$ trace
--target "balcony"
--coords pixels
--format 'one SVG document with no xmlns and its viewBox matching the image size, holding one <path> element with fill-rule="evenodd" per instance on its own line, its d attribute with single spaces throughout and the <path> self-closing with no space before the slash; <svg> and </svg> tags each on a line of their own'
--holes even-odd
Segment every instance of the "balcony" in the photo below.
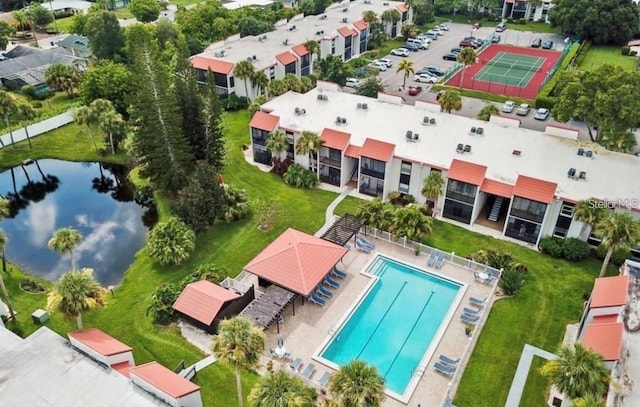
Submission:
<svg viewBox="0 0 640 407">
<path fill-rule="evenodd" d="M 382 180 L 384 180 L 385 175 L 384 172 L 380 172 L 369 169 L 362 167 L 361 166 L 360 171 L 361 175 L 365 175 L 373 177 Z"/>
<path fill-rule="evenodd" d="M 544 213 L 540 214 L 537 214 L 532 212 L 512 208 L 511 211 L 510 215 L 513 216 L 540 224 L 543 222 L 544 218 Z"/>
<path fill-rule="evenodd" d="M 359 192 L 363 194 L 375 197 L 382 197 L 384 192 L 383 187 L 373 188 L 366 186 L 362 186 L 359 188 Z"/>
<path fill-rule="evenodd" d="M 339 160 L 335 160 L 328 157 L 322 156 L 320 156 L 320 162 L 323 164 L 325 164 L 331 167 L 337 168 L 341 168 L 341 161 Z"/>
<path fill-rule="evenodd" d="M 447 190 L 446 193 L 446 197 L 451 199 L 473 205 L 475 200 L 475 195 L 473 196 L 468 195 L 456 192 L 451 190 Z"/>
<path fill-rule="evenodd" d="M 521 231 L 517 229 L 511 228 L 508 227 L 505 232 L 505 235 L 512 238 L 533 244 L 537 242 L 538 233 L 529 233 Z"/>
<path fill-rule="evenodd" d="M 340 178 L 339 176 L 331 175 L 325 175 L 321 174 L 319 179 L 323 182 L 336 186 L 340 186 Z"/>
</svg>

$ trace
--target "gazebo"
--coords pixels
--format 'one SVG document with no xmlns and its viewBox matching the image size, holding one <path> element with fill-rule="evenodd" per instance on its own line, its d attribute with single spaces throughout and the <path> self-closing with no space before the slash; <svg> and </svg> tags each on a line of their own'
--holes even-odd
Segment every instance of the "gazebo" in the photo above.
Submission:
<svg viewBox="0 0 640 407">
<path fill-rule="evenodd" d="M 321 237 L 323 239 L 332 242 L 341 246 L 345 246 L 350 239 L 359 232 L 363 225 L 362 221 L 356 216 L 349 214 L 345 214 L 334 222 L 325 232 Z"/>
</svg>

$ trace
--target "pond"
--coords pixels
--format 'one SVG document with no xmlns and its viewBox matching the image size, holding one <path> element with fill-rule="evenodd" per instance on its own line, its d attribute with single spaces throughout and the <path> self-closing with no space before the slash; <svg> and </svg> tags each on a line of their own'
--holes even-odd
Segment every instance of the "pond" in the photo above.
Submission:
<svg viewBox="0 0 640 407">
<path fill-rule="evenodd" d="M 53 233 L 61 227 L 73 227 L 81 233 L 84 239 L 76 246 L 75 253 L 78 268 L 93 268 L 96 279 L 104 286 L 118 283 L 128 267 L 133 261 L 135 254 L 144 244 L 149 227 L 154 221 L 155 208 L 148 209 L 134 201 L 133 189 L 126 178 L 126 168 L 116 165 L 93 163 L 78 163 L 55 160 L 37 160 L 0 173 L 0 194 L 10 201 L 10 216 L 0 223 L 9 240 L 6 249 L 7 258 L 28 273 L 54 281 L 63 273 L 71 269 L 70 255 L 61 256 L 47 248 L 47 244 Z"/>
</svg>

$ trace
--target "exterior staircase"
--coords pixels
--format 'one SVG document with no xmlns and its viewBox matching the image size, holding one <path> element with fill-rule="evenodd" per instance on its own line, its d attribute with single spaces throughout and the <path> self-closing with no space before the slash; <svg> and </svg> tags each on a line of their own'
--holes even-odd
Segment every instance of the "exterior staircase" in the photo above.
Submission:
<svg viewBox="0 0 640 407">
<path fill-rule="evenodd" d="M 489 220 L 497 223 L 500 212 L 505 200 L 503 197 L 501 197 L 497 196 L 492 206 L 490 213 L 488 217 L 488 221 Z"/>
<path fill-rule="evenodd" d="M 358 165 L 356 165 L 351 175 L 350 181 L 354 181 L 357 185 L 358 177 Z"/>
</svg>

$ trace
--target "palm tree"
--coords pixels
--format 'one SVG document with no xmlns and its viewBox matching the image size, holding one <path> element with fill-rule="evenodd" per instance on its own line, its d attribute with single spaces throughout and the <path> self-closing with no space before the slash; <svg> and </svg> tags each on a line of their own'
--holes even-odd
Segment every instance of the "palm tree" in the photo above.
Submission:
<svg viewBox="0 0 640 407">
<path fill-rule="evenodd" d="M 320 56 L 320 47 L 318 43 L 314 40 L 307 40 L 304 44 L 304 45 L 306 49 L 310 54 L 311 61 L 311 65 L 315 68 L 314 64 Z M 316 58 L 314 60 L 314 56 L 315 54 Z"/>
<path fill-rule="evenodd" d="M 252 80 L 252 85 L 258 90 L 257 94 L 261 95 L 266 92 L 268 98 L 268 88 L 269 80 L 266 75 L 264 71 L 257 71 L 253 76 Z"/>
<path fill-rule="evenodd" d="M 367 365 L 367 362 L 359 360 L 353 360 L 345 365 L 341 366 L 339 370 L 332 376 L 329 382 L 329 390 L 332 395 L 335 402 L 342 407 L 358 407 L 362 406 L 373 407 L 377 407 L 381 406 L 385 398 L 384 387 L 385 387 L 384 380 L 380 375 L 376 367 Z"/>
<path fill-rule="evenodd" d="M 306 386 L 302 379 L 297 376 L 291 375 L 281 369 L 274 372 L 270 372 L 260 378 L 258 382 L 253 388 L 248 398 L 249 404 L 253 407 L 314 407 L 314 402 L 315 390 Z"/>
<path fill-rule="evenodd" d="M 311 171 L 311 165 L 313 158 L 313 154 L 317 152 L 319 155 L 319 150 L 321 146 L 322 142 L 317 134 L 309 131 L 303 131 L 300 137 L 295 144 L 295 154 L 301 155 L 308 154 L 309 160 L 309 168 Z M 319 175 L 319 164 L 317 159 L 316 164 L 317 170 Z"/>
<path fill-rule="evenodd" d="M 267 93 L 271 96 L 275 96 L 273 97 L 279 96 L 287 92 L 288 90 L 287 86 L 284 82 L 284 81 L 280 79 L 270 80 L 268 87 L 267 88 L 268 92 Z"/>
<path fill-rule="evenodd" d="M 245 95 L 248 101 L 250 101 L 250 97 L 249 97 L 247 81 L 250 81 L 255 75 L 255 69 L 253 65 L 249 60 L 243 60 L 237 63 L 236 63 L 234 68 L 233 73 L 235 77 L 244 81 Z"/>
<path fill-rule="evenodd" d="M 71 257 L 72 271 L 76 270 L 75 256 L 74 251 L 75 248 L 82 239 L 82 235 L 76 230 L 70 227 L 64 227 L 56 230 L 51 238 L 48 242 L 48 248 L 56 252 L 62 256 L 69 252 Z"/>
<path fill-rule="evenodd" d="M 397 73 L 402 71 L 404 73 L 403 80 L 403 88 L 405 88 L 407 79 L 408 78 L 410 74 L 414 74 L 415 72 L 414 66 L 414 62 L 410 60 L 406 59 L 402 59 L 398 64 L 396 72 Z"/>
<path fill-rule="evenodd" d="M 74 66 L 57 63 L 48 67 L 45 73 L 46 84 L 57 91 L 65 91 L 72 98 L 74 94 L 74 90 L 80 83 L 82 79 L 80 72 Z"/>
<path fill-rule="evenodd" d="M 592 393 L 589 393 L 579 398 L 572 401 L 572 407 L 605 407 L 606 404 L 602 396 L 599 396 Z"/>
<path fill-rule="evenodd" d="M 124 133 L 125 123 L 121 115 L 114 110 L 113 110 L 102 113 L 99 117 L 99 121 L 98 125 L 100 129 L 104 132 L 108 139 L 111 147 L 112 154 L 115 154 L 114 134 L 118 134 L 120 135 Z"/>
<path fill-rule="evenodd" d="M 459 92 L 454 90 L 447 90 L 440 96 L 439 103 L 441 107 L 441 111 L 445 111 L 450 114 L 452 110 L 460 111 L 462 107 L 462 100 Z"/>
<path fill-rule="evenodd" d="M 466 68 L 476 62 L 477 55 L 474 49 L 470 47 L 464 47 L 458 55 L 457 58 L 457 62 L 463 65 L 463 68 L 461 74 L 459 86 L 461 88 L 464 81 L 464 75 Z"/>
<path fill-rule="evenodd" d="M 83 124 L 87 126 L 89 133 L 89 135 L 97 152 L 99 150 L 98 146 L 97 146 L 93 132 L 93 126 L 96 122 L 95 112 L 88 106 L 79 106 L 74 112 L 75 123 L 82 125 Z"/>
<path fill-rule="evenodd" d="M 241 369 L 252 369 L 257 367 L 264 349 L 265 336 L 263 332 L 254 326 L 250 320 L 241 316 L 237 316 L 232 318 L 224 320 L 220 322 L 218 335 L 213 339 L 212 351 L 223 364 L 231 365 L 235 368 L 238 403 L 239 407 L 243 407 L 243 401 L 241 375 Z"/>
<path fill-rule="evenodd" d="M 559 349 L 557 359 L 546 362 L 540 370 L 543 375 L 549 377 L 555 386 L 570 399 L 577 399 L 588 394 L 603 395 L 607 390 L 610 377 L 608 371 L 603 364 L 602 356 L 592 350 L 587 348 L 581 343 L 577 342 L 572 346 L 564 346 Z"/>
<path fill-rule="evenodd" d="M 390 21 L 394 24 L 398 22 L 401 18 L 401 15 L 399 11 L 395 9 L 389 9 L 385 11 L 384 11 L 381 16 L 383 21 Z"/>
<path fill-rule="evenodd" d="M 381 198 L 375 198 L 372 200 L 361 203 L 356 210 L 356 216 L 367 226 L 378 229 L 386 229 L 391 222 L 392 218 L 392 213 L 388 204 L 384 202 Z"/>
<path fill-rule="evenodd" d="M 433 210 L 435 213 L 438 198 L 442 195 L 442 191 L 445 181 L 440 171 L 431 171 L 428 177 L 424 178 L 421 194 L 425 197 L 427 201 L 433 203 Z"/>
<path fill-rule="evenodd" d="M 598 200 L 594 198 L 580 201 L 575 207 L 573 217 L 578 221 L 583 222 L 582 227 L 579 235 L 580 239 L 587 239 L 589 227 L 593 228 L 598 222 L 602 218 L 607 215 L 604 208 L 598 204 Z"/>
<path fill-rule="evenodd" d="M 36 117 L 36 113 L 34 108 L 28 103 L 24 102 L 18 102 L 15 108 L 15 112 L 19 118 L 23 121 L 23 128 L 29 144 L 29 148 L 32 149 L 32 145 L 30 136 L 28 130 L 28 122 Z"/>
<path fill-rule="evenodd" d="M 595 229 L 595 233 L 602 241 L 602 245 L 607 248 L 607 251 L 601 268 L 599 278 L 605 275 L 607 267 L 613 253 L 618 250 L 628 249 L 634 246 L 640 239 L 640 223 L 628 214 L 624 213 L 619 213 L 613 212 L 607 217 L 600 219 L 596 225 Z"/>
<path fill-rule="evenodd" d="M 15 321 L 15 313 L 12 306 L 9 295 L 4 282 L 1 272 L 0 273 L 0 288 L 5 299 L 8 309 L 9 307 L 10 318 Z M 2 253 L 2 257 L 3 265 L 5 264 L 5 248 L 8 242 L 8 238 L 2 229 L 0 229 L 0 252 Z M 4 215 L 1 214 L 0 213 L 0 221 Z"/>
<path fill-rule="evenodd" d="M 4 90 L 0 90 L 0 114 L 5 122 L 8 128 L 12 145 L 15 147 L 15 143 L 12 129 L 11 118 L 16 112 L 17 103 L 17 98 L 12 94 Z M 0 142 L 3 148 L 4 144 L 0 138 Z"/>
<path fill-rule="evenodd" d="M 50 293 L 48 299 L 48 309 L 60 309 L 66 317 L 76 317 L 78 329 L 83 329 L 82 312 L 98 305 L 102 305 L 104 296 L 104 290 L 94 278 L 92 269 L 84 269 L 81 271 L 71 271 L 63 274 L 55 284 L 53 289 Z"/>
<path fill-rule="evenodd" d="M 430 237 L 432 233 L 432 218 L 425 216 L 417 205 L 409 205 L 405 207 L 397 209 L 394 214 L 394 218 L 390 228 L 390 230 L 395 240 L 403 237 L 410 241 L 420 241 Z"/>
<path fill-rule="evenodd" d="M 265 146 L 273 155 L 274 163 L 280 163 L 282 154 L 288 150 L 289 146 L 289 142 L 287 137 L 282 131 L 276 131 L 271 133 L 269 137 L 266 141 Z"/>
<path fill-rule="evenodd" d="M 486 121 L 490 121 L 490 119 L 492 115 L 496 115 L 500 113 L 500 111 L 494 104 L 489 102 L 485 104 L 476 117 L 480 120 Z"/>
<path fill-rule="evenodd" d="M 378 18 L 376 14 L 373 10 L 366 10 L 362 12 L 363 20 L 363 21 L 369 24 L 373 22 L 377 21 Z"/>
</svg>

